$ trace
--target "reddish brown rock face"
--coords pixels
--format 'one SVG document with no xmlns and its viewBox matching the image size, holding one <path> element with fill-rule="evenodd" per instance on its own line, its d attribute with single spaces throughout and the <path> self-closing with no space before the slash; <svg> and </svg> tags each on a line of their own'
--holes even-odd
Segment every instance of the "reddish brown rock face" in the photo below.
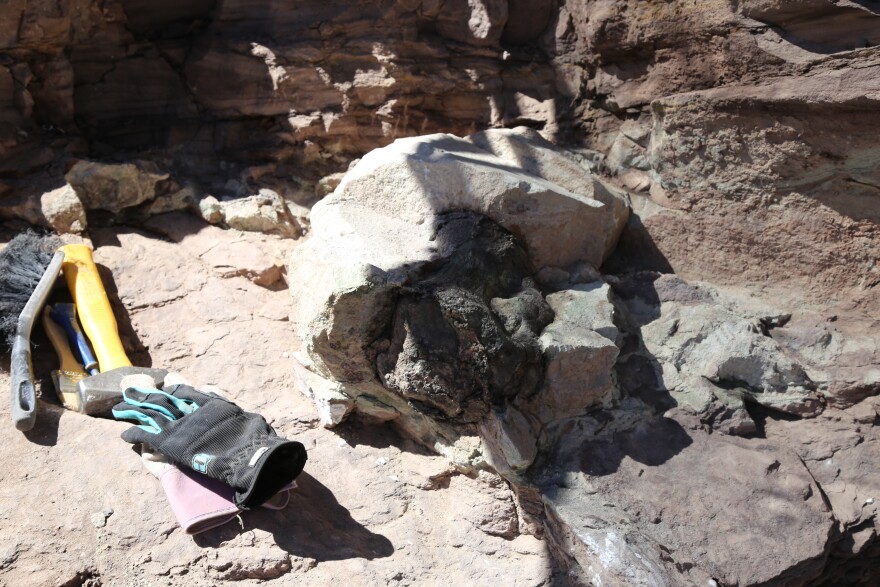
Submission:
<svg viewBox="0 0 880 587">
<path fill-rule="evenodd" d="M 542 129 L 546 137 L 583 143 L 606 155 L 605 170 L 628 188 L 653 194 L 652 201 L 676 211 L 641 220 L 675 270 L 691 277 L 736 282 L 796 280 L 807 298 L 823 299 L 842 286 L 854 292 L 846 297 L 874 312 L 878 307 L 864 291 L 877 282 L 875 262 L 878 186 L 876 163 L 878 57 L 875 49 L 880 16 L 870 3 L 814 1 L 796 3 L 711 1 L 698 3 L 621 1 L 541 3 L 516 2 L 332 2 L 291 8 L 279 0 L 216 2 L 209 0 L 170 2 L 68 0 L 64 2 L 7 2 L 0 11 L 0 121 L 0 160 L 7 175 L 24 177 L 3 187 L 11 195 L 63 186 L 39 179 L 65 172 L 71 158 L 95 158 L 149 150 L 164 166 L 181 170 L 181 178 L 200 177 L 216 195 L 241 195 L 225 181 L 240 175 L 247 188 L 277 187 L 292 175 L 314 180 L 393 138 L 437 131 L 465 134 L 486 127 L 525 124 Z M 244 167 L 269 160 L 278 167 L 259 181 Z M 38 220 L 38 204 L 3 214 Z M 186 153 L 186 157 L 164 158 L 162 150 Z"/>
<path fill-rule="evenodd" d="M 240 1 L 190 0 L 167 2 L 70 0 L 63 2 L 7 2 L 0 17 L 0 49 L 9 57 L 0 67 L 0 111 L 14 123 L 39 134 L 41 124 L 84 137 L 89 146 L 77 145 L 79 155 L 104 156 L 120 150 L 183 149 L 205 166 L 208 156 L 240 161 L 266 159 L 340 165 L 395 138 L 439 131 L 461 134 L 516 121 L 542 126 L 555 124 L 553 68 L 538 66 L 548 60 L 538 53 L 529 58 L 504 56 L 504 42 L 534 45 L 551 30 L 556 8 L 549 4 L 532 11 L 527 3 L 517 2 L 509 9 L 507 0 L 468 2 L 345 1 L 291 5 L 283 0 Z M 8 132 L 8 149 L 31 140 Z"/>
</svg>

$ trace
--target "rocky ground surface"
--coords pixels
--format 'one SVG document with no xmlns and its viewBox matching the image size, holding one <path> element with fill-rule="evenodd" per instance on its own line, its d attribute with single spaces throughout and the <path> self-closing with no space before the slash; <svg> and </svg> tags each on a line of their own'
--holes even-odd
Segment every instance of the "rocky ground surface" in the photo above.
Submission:
<svg viewBox="0 0 880 587">
<path fill-rule="evenodd" d="M 0 482 L 0 584 L 12 586 L 96 586 L 256 584 L 261 582 L 337 584 L 342 576 L 349 585 L 443 585 L 450 584 L 539 586 L 552 584 L 553 567 L 545 542 L 520 532 L 513 493 L 499 477 L 486 473 L 471 478 L 454 472 L 444 458 L 432 454 L 386 429 L 353 424 L 330 432 L 319 425 L 317 413 L 296 385 L 290 357 L 297 350 L 288 319 L 291 307 L 280 260 L 294 241 L 214 228 L 193 217 L 171 215 L 141 229 L 103 229 L 92 231 L 92 242 L 117 311 L 125 344 L 135 363 L 177 370 L 198 385 L 217 384 L 244 408 L 264 414 L 280 434 L 304 442 L 310 459 L 286 510 L 245 512 L 239 521 L 191 538 L 178 527 L 157 480 L 142 467 L 139 457 L 118 435 L 129 425 L 65 412 L 54 400 L 50 381 L 45 381 L 36 429 L 23 435 L 8 423 L 0 428 L 5 453 Z M 55 359 L 45 340 L 35 352 L 38 376 L 46 376 Z M 8 420 L 7 402 L 2 402 L 2 419 Z M 0 384 L 6 390 L 9 375 L 3 372 Z"/>
</svg>

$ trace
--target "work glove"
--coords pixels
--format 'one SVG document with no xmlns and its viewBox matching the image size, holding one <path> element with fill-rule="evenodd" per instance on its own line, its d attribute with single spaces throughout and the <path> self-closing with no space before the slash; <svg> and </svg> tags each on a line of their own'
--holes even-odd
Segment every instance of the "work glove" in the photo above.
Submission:
<svg viewBox="0 0 880 587">
<path fill-rule="evenodd" d="M 168 457 L 170 461 L 227 484 L 235 490 L 233 502 L 242 509 L 249 509 L 263 503 L 300 474 L 307 459 L 305 448 L 301 443 L 278 437 L 275 431 L 260 415 L 243 411 L 235 404 L 212 394 L 203 393 L 186 384 L 176 384 L 163 390 L 141 387 L 130 387 L 123 391 L 123 401 L 112 408 L 114 417 L 123 420 L 133 420 L 140 423 L 122 433 L 122 439 L 130 443 L 146 443 Z"/>
</svg>

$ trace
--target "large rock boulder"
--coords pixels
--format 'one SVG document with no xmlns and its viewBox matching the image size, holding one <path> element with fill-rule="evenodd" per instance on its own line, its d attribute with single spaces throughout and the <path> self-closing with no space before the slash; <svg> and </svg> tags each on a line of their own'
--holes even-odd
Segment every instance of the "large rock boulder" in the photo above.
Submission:
<svg viewBox="0 0 880 587">
<path fill-rule="evenodd" d="M 365 156 L 344 178 L 335 192 L 313 207 L 311 239 L 291 255 L 289 277 L 296 306 L 295 323 L 304 348 L 298 368 L 308 393 L 322 412 L 326 425 L 334 425 L 353 412 L 394 422 L 409 435 L 450 456 L 463 437 L 475 437 L 487 417 L 496 424 L 490 438 L 502 438 L 513 461 L 511 467 L 522 468 L 521 455 L 530 453 L 543 424 L 579 413 L 614 389 L 609 373 L 617 353 L 614 342 L 584 326 L 584 332 L 568 335 L 554 318 L 553 306 L 569 308 L 569 298 L 546 299 L 532 276 L 601 264 L 613 247 L 628 214 L 627 198 L 591 175 L 585 168 L 528 129 L 481 132 L 465 139 L 443 134 L 402 140 Z M 586 400 L 572 404 L 564 399 L 577 375 L 556 373 L 567 364 L 577 365 L 580 374 L 594 370 L 603 382 Z M 538 414 L 530 407 L 545 396 L 559 396 Z M 472 465 L 485 459 L 478 451 L 465 459 Z M 600 298 L 580 300 L 581 306 L 605 303 Z M 587 309 L 562 311 L 564 321 Z M 608 328 L 607 307 L 605 320 L 598 320 L 594 328 Z M 548 360 L 554 377 L 543 377 Z M 520 410 L 534 420 L 523 425 Z M 570 292 L 572 300 L 588 292 Z"/>
<path fill-rule="evenodd" d="M 112 164 L 81 160 L 75 163 L 65 176 L 68 182 L 86 209 L 101 209 L 117 213 L 128 207 L 133 207 L 155 198 L 158 190 L 157 184 L 169 178 L 169 174 L 159 171 L 156 166 L 147 162 L 142 162 L 138 165 L 131 163 Z"/>
</svg>

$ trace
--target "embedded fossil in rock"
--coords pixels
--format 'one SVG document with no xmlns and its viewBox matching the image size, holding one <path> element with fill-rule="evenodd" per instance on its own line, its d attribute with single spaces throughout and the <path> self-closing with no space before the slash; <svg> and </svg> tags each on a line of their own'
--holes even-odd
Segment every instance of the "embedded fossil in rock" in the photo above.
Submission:
<svg viewBox="0 0 880 587">
<path fill-rule="evenodd" d="M 448 257 L 435 263 L 399 291 L 392 319 L 391 338 L 378 340 L 377 370 L 382 384 L 413 402 L 425 403 L 453 421 L 474 423 L 480 421 L 492 406 L 519 395 L 527 397 L 535 393 L 542 376 L 542 359 L 537 337 L 554 315 L 531 279 L 527 251 L 516 239 L 493 222 L 473 213 L 451 213 L 438 217 L 437 239 L 447 238 L 446 231 L 465 232 L 466 238 L 453 237 L 461 243 Z"/>
<path fill-rule="evenodd" d="M 296 326 L 304 342 L 301 372 L 306 389 L 323 411 L 326 424 L 335 426 L 352 410 L 395 422 L 407 434 L 434 449 L 440 449 L 462 467 L 479 467 L 487 450 L 457 449 L 456 444 L 478 436 L 473 424 L 483 421 L 491 409 L 513 416 L 528 402 L 544 405 L 529 417 L 533 445 L 544 423 L 578 414 L 584 402 L 543 400 L 545 347 L 552 348 L 558 364 L 586 359 L 571 353 L 580 340 L 546 339 L 540 335 L 555 318 L 532 276 L 548 265 L 598 264 L 608 255 L 628 213 L 627 198 L 531 131 L 520 129 L 512 131 L 487 131 L 464 140 L 444 134 L 400 141 L 369 154 L 345 177 L 336 191 L 316 206 L 312 214 L 313 238 L 295 251 L 290 264 L 291 291 L 297 300 Z M 600 336 L 598 345 L 614 352 L 595 354 L 596 372 L 609 371 L 617 354 L 614 342 Z M 613 387 L 608 376 L 588 403 L 599 402 Z"/>
</svg>

